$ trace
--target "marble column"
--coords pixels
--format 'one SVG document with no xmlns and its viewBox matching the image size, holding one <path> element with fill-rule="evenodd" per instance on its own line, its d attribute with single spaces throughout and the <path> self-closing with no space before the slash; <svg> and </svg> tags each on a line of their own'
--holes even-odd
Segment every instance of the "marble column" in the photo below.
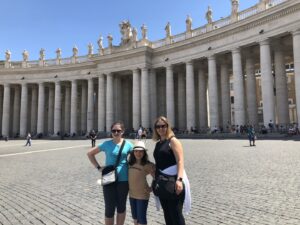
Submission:
<svg viewBox="0 0 300 225">
<path fill-rule="evenodd" d="M 175 126 L 175 115 L 174 90 L 174 78 L 173 69 L 172 65 L 168 65 L 166 68 L 166 108 L 168 121 L 169 121 L 172 127 Z"/>
<path fill-rule="evenodd" d="M 30 121 L 31 119 L 30 125 L 30 129 L 31 135 L 33 135 L 37 134 L 37 130 L 38 110 L 38 90 L 36 85 L 33 85 L 31 91 L 32 89 L 31 100 L 31 108 Z"/>
<path fill-rule="evenodd" d="M 13 133 L 15 136 L 18 132 L 19 134 L 20 122 L 20 99 L 21 101 L 20 97 L 21 91 L 19 85 L 14 87 L 14 98 L 13 115 Z"/>
<path fill-rule="evenodd" d="M 106 131 L 110 131 L 110 128 L 114 121 L 114 116 L 113 118 L 114 113 L 113 100 L 113 73 L 109 73 L 108 75 L 107 73 L 107 77 L 106 100 Z"/>
<path fill-rule="evenodd" d="M 300 46 L 300 30 L 297 30 L 292 33 L 293 37 L 293 46 L 294 64 L 295 83 L 296 99 L 296 105 L 297 117 L 298 125 L 300 125 L 300 50 L 299 52 Z"/>
<path fill-rule="evenodd" d="M 230 91 L 230 82 L 229 77 L 228 64 L 227 60 L 223 59 L 221 63 L 220 75 L 221 81 L 221 89 L 222 115 L 222 123 L 223 129 L 227 132 L 228 132 L 231 124 L 231 110 Z"/>
<path fill-rule="evenodd" d="M 71 85 L 71 107 L 70 124 L 70 132 L 72 136 L 75 132 L 75 134 L 78 135 L 77 130 L 77 107 L 78 103 L 77 90 L 77 80 L 72 80 Z"/>
<path fill-rule="evenodd" d="M 37 127 L 37 133 L 44 133 L 44 125 L 45 105 L 45 85 L 42 81 L 40 84 L 39 82 L 38 93 L 38 110 Z"/>
<path fill-rule="evenodd" d="M 208 125 L 207 116 L 207 80 L 206 75 L 203 68 L 200 67 L 198 70 L 198 85 L 199 103 L 199 129 L 205 131 Z"/>
<path fill-rule="evenodd" d="M 88 103 L 87 110 L 87 132 L 89 132 L 94 129 L 94 82 L 92 78 L 91 78 L 89 79 L 88 80 L 88 100 L 87 105 Z"/>
<path fill-rule="evenodd" d="M 283 51 L 283 47 L 282 49 L 283 44 L 278 40 L 274 48 L 274 56 L 275 76 L 276 98 L 278 124 L 281 124 L 286 125 L 290 123 L 289 116 L 289 109 L 288 96 L 287 75 L 286 77 L 285 63 Z"/>
<path fill-rule="evenodd" d="M 61 114 L 62 110 L 61 105 L 61 83 L 60 81 L 56 81 L 55 84 L 54 108 L 54 135 L 61 135 Z"/>
<path fill-rule="evenodd" d="M 83 82 L 81 86 L 82 87 L 81 100 L 81 131 L 82 133 L 86 133 L 87 131 L 87 86 L 85 82 Z"/>
<path fill-rule="evenodd" d="M 122 98 L 119 96 L 122 96 L 122 84 L 123 86 L 120 76 L 115 75 L 114 77 L 113 84 L 113 88 L 114 92 L 113 96 L 114 108 L 114 114 L 113 119 L 114 117 L 116 121 L 120 121 L 119 120 L 124 122 L 123 117 Z"/>
<path fill-rule="evenodd" d="M 140 106 L 140 97 L 141 99 L 140 90 L 140 78 L 139 71 L 138 69 L 134 69 L 133 72 L 133 83 L 132 88 L 133 86 L 132 111 L 132 119 L 133 123 L 132 125 L 134 129 L 135 130 L 137 130 L 139 128 L 140 124 L 141 113 Z"/>
<path fill-rule="evenodd" d="M 187 128 L 186 119 L 186 91 L 185 76 L 184 71 L 180 70 L 178 73 L 178 89 L 177 96 L 178 94 L 177 100 L 178 98 L 178 105 L 177 103 L 178 108 L 177 113 L 178 111 L 178 129 L 182 130 L 183 131 Z"/>
<path fill-rule="evenodd" d="M 260 54 L 261 76 L 262 92 L 263 108 L 263 120 L 265 126 L 268 127 L 268 125 L 271 119 L 274 123 L 275 122 L 274 101 L 273 81 L 272 70 L 271 53 L 270 48 L 270 44 L 268 39 L 267 39 L 260 42 Z"/>
<path fill-rule="evenodd" d="M 209 109 L 209 113 L 210 119 L 209 117 L 210 122 L 209 126 L 212 131 L 215 127 L 219 127 L 219 119 L 218 96 L 218 91 L 217 86 L 218 88 L 217 79 L 217 73 L 216 60 L 214 55 L 210 56 L 209 55 L 208 62 L 208 87 Z"/>
<path fill-rule="evenodd" d="M 71 88 L 69 84 L 68 83 L 65 87 L 65 111 L 64 109 L 65 114 L 64 127 L 64 132 L 70 134 L 71 134 L 70 125 L 71 109 Z M 76 122 L 77 124 L 77 121 Z"/>
<path fill-rule="evenodd" d="M 258 124 L 258 115 L 257 104 L 256 85 L 255 68 L 253 54 L 249 51 L 246 58 L 246 73 L 247 77 L 246 84 L 247 107 L 248 121 L 250 125 L 257 126 Z"/>
<path fill-rule="evenodd" d="M 149 119 L 150 119 L 150 110 L 149 104 L 150 100 L 149 85 L 149 79 L 148 68 L 142 68 L 141 73 L 141 123 L 143 127 L 147 128 L 151 127 Z"/>
<path fill-rule="evenodd" d="M 54 89 L 51 84 L 51 86 L 49 86 L 49 95 L 48 99 L 49 97 L 48 106 L 48 136 L 50 133 L 50 135 L 54 134 L 54 94 L 55 96 L 54 91 Z"/>
<path fill-rule="evenodd" d="M 232 54 L 233 72 L 233 79 L 234 99 L 234 103 L 235 125 L 240 125 L 238 126 L 244 125 L 246 124 L 245 115 L 245 106 L 244 77 L 242 67 L 241 51 L 239 48 L 235 48 L 237 49 L 232 50 Z"/>
<path fill-rule="evenodd" d="M 10 119 L 10 97 L 11 85 L 9 84 L 4 84 L 3 104 L 3 108 L 2 123 L 2 133 L 3 137 L 8 136 L 9 136 L 9 129 L 10 129 L 9 125 Z"/>
<path fill-rule="evenodd" d="M 151 104 L 150 111 L 150 115 L 151 127 L 152 125 L 152 124 L 157 117 L 157 80 L 156 73 L 155 69 L 150 69 L 150 106 Z"/>
<path fill-rule="evenodd" d="M 195 89 L 194 70 L 193 62 L 189 61 L 187 62 L 186 63 L 186 116 L 187 114 L 186 123 L 186 129 L 189 131 L 191 131 L 191 127 L 195 127 L 196 126 L 195 111 Z"/>
<path fill-rule="evenodd" d="M 21 92 L 21 100 L 20 117 L 20 135 L 21 137 L 25 137 L 27 134 L 28 115 L 28 87 L 27 83 L 22 83 Z"/>
<path fill-rule="evenodd" d="M 104 74 L 100 74 L 98 80 L 98 131 L 105 131 L 105 125 L 106 127 L 105 120 L 106 105 L 105 98 L 105 79 Z"/>
</svg>

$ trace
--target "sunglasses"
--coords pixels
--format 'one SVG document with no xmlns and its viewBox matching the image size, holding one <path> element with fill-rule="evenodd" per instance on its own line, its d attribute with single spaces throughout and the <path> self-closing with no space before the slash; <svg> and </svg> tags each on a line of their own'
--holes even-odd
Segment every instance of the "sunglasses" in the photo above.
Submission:
<svg viewBox="0 0 300 225">
<path fill-rule="evenodd" d="M 161 129 L 167 128 L 167 125 L 165 124 L 163 125 L 155 125 L 155 128 L 158 129 L 163 128 Z"/>
<path fill-rule="evenodd" d="M 121 130 L 114 129 L 110 131 L 113 133 L 121 133 L 123 131 Z"/>
</svg>

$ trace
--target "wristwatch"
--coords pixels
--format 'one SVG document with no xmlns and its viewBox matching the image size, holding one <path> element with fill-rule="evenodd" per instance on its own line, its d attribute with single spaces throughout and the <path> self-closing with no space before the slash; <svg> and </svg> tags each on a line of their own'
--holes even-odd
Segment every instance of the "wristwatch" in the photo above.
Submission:
<svg viewBox="0 0 300 225">
<path fill-rule="evenodd" d="M 177 180 L 178 181 L 182 182 L 183 180 L 183 178 L 182 177 L 178 177 Z"/>
<path fill-rule="evenodd" d="M 96 168 L 98 169 L 96 170 L 100 170 L 101 168 L 101 166 L 99 164 Z"/>
</svg>

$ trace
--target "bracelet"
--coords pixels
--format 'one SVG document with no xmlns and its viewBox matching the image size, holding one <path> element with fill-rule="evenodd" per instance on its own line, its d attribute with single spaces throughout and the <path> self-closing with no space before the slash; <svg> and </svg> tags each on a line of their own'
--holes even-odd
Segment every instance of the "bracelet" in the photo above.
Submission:
<svg viewBox="0 0 300 225">
<path fill-rule="evenodd" d="M 100 170 L 101 168 L 101 166 L 99 164 L 96 168 L 98 169 L 96 170 Z"/>
</svg>

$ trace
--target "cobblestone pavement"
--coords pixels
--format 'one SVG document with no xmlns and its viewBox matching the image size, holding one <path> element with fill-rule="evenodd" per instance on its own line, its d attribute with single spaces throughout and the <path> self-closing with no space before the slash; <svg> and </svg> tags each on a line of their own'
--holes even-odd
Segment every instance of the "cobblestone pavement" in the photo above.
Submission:
<svg viewBox="0 0 300 225">
<path fill-rule="evenodd" d="M 188 225 L 200 224 L 207 225 L 223 224 L 228 225 L 300 225 L 300 142 L 294 141 L 258 140 L 256 147 L 249 147 L 247 140 L 182 140 L 185 156 L 185 164 L 190 180 L 193 200 L 191 213 L 185 217 Z M 88 225 L 103 224 L 104 210 L 102 188 L 95 182 L 99 177 L 98 173 L 91 165 L 85 155 L 90 145 L 90 141 L 61 141 L 33 140 L 33 146 L 24 148 L 25 141 L 17 141 L 1 142 L 0 149 L 0 224 L 6 225 L 41 224 L 54 225 L 75 224 Z M 164 224 L 162 212 L 157 212 L 154 206 L 154 202 L 151 197 L 148 213 L 148 225 Z M 153 141 L 147 140 L 148 153 L 152 157 Z M 128 205 L 126 225 L 132 224 L 129 205 Z M 104 156 L 99 153 L 99 160 L 103 162 Z"/>
</svg>

